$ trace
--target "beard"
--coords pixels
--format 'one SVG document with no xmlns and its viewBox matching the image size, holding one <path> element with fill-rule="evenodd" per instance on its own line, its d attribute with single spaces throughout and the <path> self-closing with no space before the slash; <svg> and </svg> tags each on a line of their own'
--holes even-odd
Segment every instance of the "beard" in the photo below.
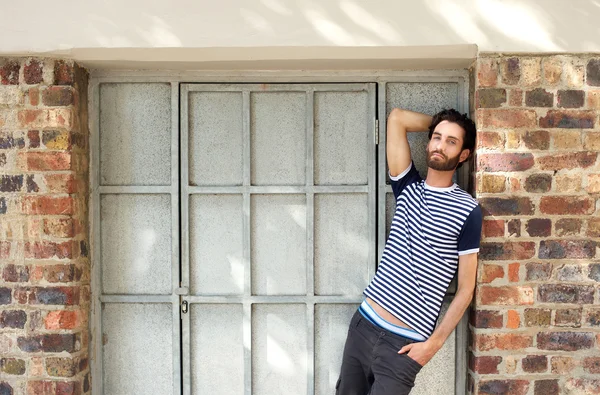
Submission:
<svg viewBox="0 0 600 395">
<path fill-rule="evenodd" d="M 436 151 L 431 152 L 427 151 L 427 163 L 428 167 L 438 171 L 454 171 L 458 165 L 460 158 L 460 154 L 454 157 L 450 158 L 446 157 L 442 152 Z M 438 154 L 442 156 L 445 160 L 437 159 L 433 159 L 433 154 Z"/>
</svg>

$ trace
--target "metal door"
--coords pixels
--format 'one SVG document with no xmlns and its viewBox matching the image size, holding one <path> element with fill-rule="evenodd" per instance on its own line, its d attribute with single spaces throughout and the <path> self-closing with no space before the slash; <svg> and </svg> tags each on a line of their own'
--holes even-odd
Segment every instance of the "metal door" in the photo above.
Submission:
<svg viewBox="0 0 600 395">
<path fill-rule="evenodd" d="M 181 86 L 182 287 L 190 292 L 182 297 L 190 312 L 183 315 L 183 394 L 331 394 L 335 385 L 348 323 L 375 268 L 376 205 L 375 118 L 375 84 L 317 84 L 227 85 L 191 84 Z"/>
</svg>

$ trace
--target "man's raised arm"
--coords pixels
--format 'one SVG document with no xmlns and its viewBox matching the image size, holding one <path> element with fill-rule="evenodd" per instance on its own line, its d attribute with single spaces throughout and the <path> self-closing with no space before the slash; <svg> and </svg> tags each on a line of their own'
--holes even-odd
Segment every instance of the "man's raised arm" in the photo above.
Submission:
<svg viewBox="0 0 600 395">
<path fill-rule="evenodd" d="M 424 114 L 402 109 L 394 108 L 389 115 L 387 122 L 387 141 L 386 146 L 388 166 L 390 171 L 390 176 L 396 176 L 404 171 L 409 167 L 411 160 L 410 148 L 407 137 L 407 132 L 422 131 L 426 131 L 430 125 L 432 120 L 431 116 Z"/>
</svg>

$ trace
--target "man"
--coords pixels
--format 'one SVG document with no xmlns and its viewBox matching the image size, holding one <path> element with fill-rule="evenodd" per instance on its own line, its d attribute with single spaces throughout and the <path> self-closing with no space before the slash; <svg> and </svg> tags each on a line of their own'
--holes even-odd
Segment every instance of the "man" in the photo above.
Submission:
<svg viewBox="0 0 600 395">
<path fill-rule="evenodd" d="M 387 126 L 387 157 L 392 187 L 396 200 L 396 208 L 386 246 L 376 274 L 364 292 L 365 299 L 351 321 L 345 346 L 340 377 L 336 386 L 336 395 L 396 395 L 409 394 L 420 369 L 434 356 L 457 325 L 471 301 L 474 291 L 482 220 L 480 208 L 476 201 L 452 182 L 454 171 L 471 157 L 475 148 L 476 129 L 472 120 L 454 110 L 445 110 L 432 117 L 427 115 L 395 108 L 389 116 Z M 407 132 L 423 131 L 429 129 L 429 141 L 427 147 L 427 176 L 423 181 L 412 163 Z M 446 290 L 457 272 L 458 288 L 455 296 L 439 326 L 435 327 Z"/>
</svg>

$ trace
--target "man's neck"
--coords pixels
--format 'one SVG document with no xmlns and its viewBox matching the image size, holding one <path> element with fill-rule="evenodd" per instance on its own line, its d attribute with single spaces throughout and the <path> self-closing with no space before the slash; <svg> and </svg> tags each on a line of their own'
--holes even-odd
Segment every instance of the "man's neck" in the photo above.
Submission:
<svg viewBox="0 0 600 395">
<path fill-rule="evenodd" d="M 452 186 L 455 183 L 451 180 L 454 174 L 454 170 L 450 171 L 441 171 L 435 170 L 431 168 L 428 168 L 427 176 L 425 181 L 428 186 L 439 188 L 444 188 Z"/>
</svg>

